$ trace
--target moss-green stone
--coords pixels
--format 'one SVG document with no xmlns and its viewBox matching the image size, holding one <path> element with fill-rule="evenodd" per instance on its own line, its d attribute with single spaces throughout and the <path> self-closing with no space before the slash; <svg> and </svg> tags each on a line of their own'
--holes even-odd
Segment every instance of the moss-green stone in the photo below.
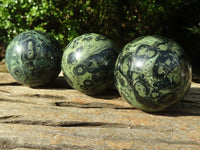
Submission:
<svg viewBox="0 0 200 150">
<path fill-rule="evenodd" d="M 192 75 L 191 63 L 188 57 L 183 50 L 178 44 L 171 40 L 163 37 L 153 36 L 144 36 L 132 41 L 126 45 L 120 53 L 116 61 L 114 74 L 115 76 L 115 84 L 121 96 L 129 103 L 135 107 L 144 111 L 149 112 L 153 112 L 162 111 L 166 109 L 174 104 L 183 98 L 190 87 L 191 83 Z"/>
<path fill-rule="evenodd" d="M 104 90 L 113 86 L 114 84 L 114 66 L 117 58 L 118 52 L 114 45 L 112 41 L 105 37 L 101 35 L 94 33 L 90 33 L 88 34 L 84 34 L 76 38 L 70 42 L 64 51 L 62 62 L 62 71 L 67 82 L 75 89 L 89 95 L 93 95 L 101 93 Z"/>
<path fill-rule="evenodd" d="M 53 81 L 58 75 L 61 69 L 61 65 L 62 51 L 61 47 L 58 42 L 47 34 L 42 32 L 33 30 L 31 30 L 21 33 L 14 38 L 8 46 L 6 50 L 6 62 L 7 68 L 12 77 L 16 79 L 18 82 L 31 87 L 43 86 Z"/>
</svg>

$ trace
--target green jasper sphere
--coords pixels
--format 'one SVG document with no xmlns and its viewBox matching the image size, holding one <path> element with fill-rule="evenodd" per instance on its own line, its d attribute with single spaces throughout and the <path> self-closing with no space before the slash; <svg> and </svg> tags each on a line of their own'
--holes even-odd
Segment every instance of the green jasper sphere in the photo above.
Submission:
<svg viewBox="0 0 200 150">
<path fill-rule="evenodd" d="M 75 89 L 89 95 L 95 95 L 100 93 L 104 90 L 113 86 L 114 86 L 114 66 L 117 58 L 118 52 L 114 45 L 112 41 L 105 37 L 101 35 L 94 33 L 90 33 L 88 34 L 84 34 L 75 38 L 75 39 L 70 42 L 64 51 L 62 61 L 62 71 L 64 75 L 65 80 Z"/>
<path fill-rule="evenodd" d="M 181 47 L 171 40 L 163 37 L 153 36 L 144 36 L 132 41 L 126 45 L 120 53 L 116 62 L 114 74 L 115 76 L 115 84 L 120 94 L 128 103 L 137 108 L 147 112 L 153 112 L 162 111 L 166 109 L 174 104 L 183 98 L 190 87 L 191 83 L 192 74 L 191 69 L 191 64 L 189 59 Z"/>
<path fill-rule="evenodd" d="M 28 86 L 33 87 L 42 86 L 47 84 L 54 80 L 58 75 L 61 69 L 62 50 L 58 42 L 47 34 L 42 32 L 33 30 L 29 30 L 29 31 L 24 32 L 17 35 L 11 42 L 8 46 L 6 50 L 6 56 L 5 56 L 7 68 L 12 77 L 18 81 L 18 82 Z"/>
</svg>

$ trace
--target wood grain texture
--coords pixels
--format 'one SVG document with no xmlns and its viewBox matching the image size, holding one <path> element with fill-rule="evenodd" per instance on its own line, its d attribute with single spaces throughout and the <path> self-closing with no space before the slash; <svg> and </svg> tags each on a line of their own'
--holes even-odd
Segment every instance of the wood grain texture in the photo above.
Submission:
<svg viewBox="0 0 200 150">
<path fill-rule="evenodd" d="M 0 73 L 0 149 L 6 150 L 9 149 L 19 150 L 32 149 L 52 150 L 69 149 L 85 149 L 89 150 L 112 149 L 184 149 L 200 149 L 200 84 L 194 83 L 184 99 L 169 110 L 165 112 L 152 114 L 143 112 L 132 107 L 123 100 L 116 91 L 107 91 L 101 95 L 94 97 L 90 97 L 70 88 L 61 76 L 49 87 L 34 89 L 19 84 L 7 73 Z"/>
</svg>

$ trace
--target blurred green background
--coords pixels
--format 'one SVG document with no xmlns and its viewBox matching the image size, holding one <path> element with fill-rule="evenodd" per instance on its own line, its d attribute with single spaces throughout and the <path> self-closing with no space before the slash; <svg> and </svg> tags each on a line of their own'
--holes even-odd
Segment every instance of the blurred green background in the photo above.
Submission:
<svg viewBox="0 0 200 150">
<path fill-rule="evenodd" d="M 74 38 L 78 35 L 91 32 L 100 33 L 108 37 L 116 43 L 121 48 L 128 42 L 142 35 L 150 35 L 155 34 L 165 36 L 174 40 L 181 45 L 191 58 L 194 70 L 198 72 L 200 64 L 200 0 L 36 0 L 38 1 L 30 0 L 0 0 L 0 60 L 3 59 L 6 47 L 12 39 L 14 37 L 21 32 L 32 29 L 39 30 L 47 32 L 56 38 L 62 44 L 63 48 Z"/>
</svg>

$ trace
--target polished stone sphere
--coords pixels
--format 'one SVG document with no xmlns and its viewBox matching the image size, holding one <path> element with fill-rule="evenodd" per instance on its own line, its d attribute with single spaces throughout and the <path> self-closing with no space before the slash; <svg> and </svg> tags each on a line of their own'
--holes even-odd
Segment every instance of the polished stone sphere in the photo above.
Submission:
<svg viewBox="0 0 200 150">
<path fill-rule="evenodd" d="M 95 95 L 100 93 L 106 89 L 114 86 L 114 66 L 117 58 L 118 52 L 114 45 L 112 41 L 105 37 L 101 35 L 94 33 L 90 33 L 88 34 L 84 34 L 75 38 L 75 39 L 70 42 L 64 51 L 62 61 L 62 71 L 64 75 L 65 80 L 75 89 L 89 95 Z"/>
<path fill-rule="evenodd" d="M 116 62 L 114 74 L 115 74 L 115 81 L 116 87 L 121 95 L 128 103 L 137 108 L 147 112 L 154 112 L 161 111 L 165 110 L 183 98 L 190 87 L 192 75 L 191 70 L 191 64 L 189 59 L 180 46 L 171 40 L 163 37 L 153 36 L 144 36 L 132 41 L 126 45 L 120 53 Z"/>
<path fill-rule="evenodd" d="M 24 32 L 17 35 L 11 42 L 8 46 L 6 50 L 6 56 L 5 56 L 7 68 L 9 72 L 12 76 L 15 79 L 20 83 L 32 87 L 36 87 L 45 85 L 53 81 L 58 75 L 61 69 L 62 50 L 59 44 L 54 38 L 49 36 L 48 34 L 38 31 L 33 30 L 29 30 L 29 31 Z"/>
</svg>

